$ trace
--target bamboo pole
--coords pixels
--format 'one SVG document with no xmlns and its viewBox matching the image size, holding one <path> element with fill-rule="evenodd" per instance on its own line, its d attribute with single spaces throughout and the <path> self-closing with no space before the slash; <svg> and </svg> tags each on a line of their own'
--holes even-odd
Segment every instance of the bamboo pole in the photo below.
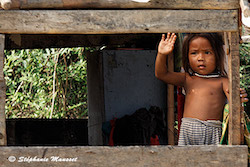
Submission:
<svg viewBox="0 0 250 167">
<path fill-rule="evenodd" d="M 56 87 L 56 71 L 59 57 L 59 53 L 57 56 L 56 54 L 56 57 L 54 61 L 55 61 L 54 69 L 53 78 L 53 95 L 51 108 L 50 117 L 48 118 L 52 119 L 54 108 L 55 99 L 57 94 Z"/>
</svg>

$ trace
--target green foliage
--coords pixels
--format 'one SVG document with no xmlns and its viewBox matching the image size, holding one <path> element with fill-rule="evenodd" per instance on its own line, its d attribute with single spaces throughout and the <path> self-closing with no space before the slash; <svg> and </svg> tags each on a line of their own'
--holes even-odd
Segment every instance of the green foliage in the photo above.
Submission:
<svg viewBox="0 0 250 167">
<path fill-rule="evenodd" d="M 248 97 L 250 100 L 250 43 L 244 43 L 240 45 L 240 60 L 241 64 L 240 69 L 240 81 L 241 87 L 245 88 L 245 89 L 248 93 Z M 245 107 L 245 110 L 249 112 L 250 112 L 250 103 L 249 101 Z"/>
<path fill-rule="evenodd" d="M 4 70 L 5 78 L 7 86 L 6 93 L 6 114 L 8 118 L 82 118 L 87 116 L 87 88 L 86 67 L 87 63 L 83 54 L 83 48 L 69 48 L 57 49 L 53 48 L 51 49 L 15 50 L 5 51 L 6 56 Z"/>
</svg>

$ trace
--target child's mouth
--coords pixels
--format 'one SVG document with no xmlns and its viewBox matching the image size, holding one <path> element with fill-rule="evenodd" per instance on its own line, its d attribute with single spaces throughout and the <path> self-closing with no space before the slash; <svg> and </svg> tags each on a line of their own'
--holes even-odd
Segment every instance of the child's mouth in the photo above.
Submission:
<svg viewBox="0 0 250 167">
<path fill-rule="evenodd" d="M 198 68 L 200 69 L 204 69 L 205 67 L 205 65 L 199 65 Z"/>
</svg>

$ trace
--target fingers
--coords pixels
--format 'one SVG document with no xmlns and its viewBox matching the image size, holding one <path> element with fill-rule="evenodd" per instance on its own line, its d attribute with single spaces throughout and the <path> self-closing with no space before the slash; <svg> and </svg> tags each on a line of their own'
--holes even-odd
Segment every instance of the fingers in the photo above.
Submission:
<svg viewBox="0 0 250 167">
<path fill-rule="evenodd" d="M 248 102 L 249 100 L 247 97 L 248 95 L 244 88 L 240 88 L 240 97 L 242 104 L 244 102 Z M 226 92 L 229 93 L 229 89 L 226 89 Z"/>
<path fill-rule="evenodd" d="M 171 43 L 175 43 L 177 37 L 174 32 L 173 34 L 172 32 L 170 40 Z"/>
<path fill-rule="evenodd" d="M 166 40 L 169 40 L 170 36 L 170 33 L 168 31 Z"/>
<path fill-rule="evenodd" d="M 242 94 L 240 95 L 241 99 L 241 102 L 248 102 L 247 93 Z"/>
<path fill-rule="evenodd" d="M 246 93 L 245 89 L 244 88 L 240 88 L 240 93 Z"/>
<path fill-rule="evenodd" d="M 246 93 L 245 89 L 244 88 L 240 88 L 240 94 L 242 94 Z M 229 89 L 226 89 L 226 92 L 229 93 Z"/>
<path fill-rule="evenodd" d="M 248 95 L 245 90 L 244 88 L 240 88 L 240 92 L 241 102 L 248 102 L 249 100 L 247 97 Z"/>
<path fill-rule="evenodd" d="M 245 103 L 249 101 L 249 99 L 247 98 L 242 98 L 241 101 L 243 103 Z"/>
<path fill-rule="evenodd" d="M 167 38 L 165 34 L 162 34 L 162 36 L 161 40 L 173 43 L 173 41 L 174 43 L 177 37 L 175 34 L 176 33 L 169 33 L 168 31 L 167 36 Z"/>
<path fill-rule="evenodd" d="M 242 93 L 244 94 L 240 94 L 240 97 L 244 98 L 247 97 L 247 93 Z"/>
<path fill-rule="evenodd" d="M 164 41 L 165 39 L 165 34 L 162 34 L 162 36 L 161 40 Z"/>
</svg>

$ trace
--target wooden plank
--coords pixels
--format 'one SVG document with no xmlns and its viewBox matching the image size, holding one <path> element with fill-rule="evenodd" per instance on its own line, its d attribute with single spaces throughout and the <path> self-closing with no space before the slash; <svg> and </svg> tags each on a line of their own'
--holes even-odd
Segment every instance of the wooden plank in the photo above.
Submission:
<svg viewBox="0 0 250 167">
<path fill-rule="evenodd" d="M 101 52 L 92 52 L 94 53 L 87 52 L 87 59 L 88 63 L 87 70 L 88 95 L 88 141 L 89 145 L 93 145 L 94 146 L 99 145 L 103 145 L 102 128 L 102 124 L 105 120 L 104 107 L 104 92 L 103 88 L 104 84 L 103 77 L 102 57 L 100 53 Z"/>
<path fill-rule="evenodd" d="M 175 130 L 174 128 L 175 120 L 174 107 L 175 109 L 174 98 L 174 85 L 168 84 L 167 87 L 167 110 L 168 108 L 167 115 L 168 133 L 168 144 L 171 145 L 175 145 Z M 174 58 L 172 53 L 171 55 L 169 55 L 167 59 L 168 66 L 168 71 L 174 72 Z"/>
<path fill-rule="evenodd" d="M 161 34 L 118 34 L 98 35 L 100 34 L 92 35 L 83 35 L 85 34 L 77 35 L 46 35 L 36 34 L 32 35 L 26 34 L 11 34 L 6 36 L 6 42 L 5 49 L 23 49 L 30 48 L 28 49 L 37 48 L 53 48 L 76 47 L 81 47 L 106 46 L 110 49 L 113 49 L 119 47 L 129 48 L 133 47 L 140 48 L 155 49 L 156 43 L 158 43 L 161 36 Z"/>
<path fill-rule="evenodd" d="M 107 34 L 142 33 L 154 33 L 177 32 L 233 32 L 238 31 L 238 10 L 35 10 L 31 11 L 15 10 L 5 11 L 0 9 L 0 33 L 9 34 Z"/>
<path fill-rule="evenodd" d="M 128 166 L 135 167 L 153 166 L 162 167 L 192 167 L 196 166 L 209 167 L 247 167 L 248 153 L 247 146 L 188 146 L 184 147 L 170 146 L 150 147 L 136 146 L 134 147 L 1 147 L 0 156 L 0 161 L 1 167 L 34 167 L 32 166 L 41 167 L 47 166 L 54 167 L 64 166 L 71 167 L 107 167 L 111 166 L 128 167 Z M 61 161 L 65 159 L 65 163 Z"/>
<path fill-rule="evenodd" d="M 60 9 L 65 8 L 70 9 L 75 8 L 79 9 L 80 8 L 151 8 L 184 9 L 235 9 L 239 8 L 239 4 L 237 0 L 208 0 L 210 1 L 204 0 L 194 0 L 190 1 L 186 0 L 12 0 L 12 4 L 10 6 L 11 9 L 32 9 L 45 8 Z M 9 9 L 6 6 L 5 9 Z"/>
<path fill-rule="evenodd" d="M 4 66 L 4 53 L 5 39 L 5 35 L 1 34 L 0 35 L 0 145 L 7 145 L 6 127 L 6 123 L 5 108 L 6 90 L 6 85 L 5 83 L 3 70 Z"/>
<path fill-rule="evenodd" d="M 229 70 L 229 108 L 230 112 L 229 119 L 229 144 L 234 145 L 236 145 L 241 144 L 242 138 L 242 134 L 243 132 L 241 128 L 241 111 L 240 94 L 240 90 L 239 92 L 240 86 L 240 80 L 239 69 L 240 65 L 239 50 L 239 35 L 236 31 L 236 33 L 229 33 L 229 39 L 230 53 L 228 58 Z"/>
</svg>

